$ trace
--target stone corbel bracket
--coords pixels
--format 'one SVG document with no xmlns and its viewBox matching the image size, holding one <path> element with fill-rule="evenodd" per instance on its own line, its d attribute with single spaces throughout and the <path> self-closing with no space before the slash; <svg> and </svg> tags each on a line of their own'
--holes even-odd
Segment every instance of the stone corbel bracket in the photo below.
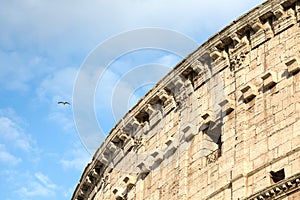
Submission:
<svg viewBox="0 0 300 200">
<path fill-rule="evenodd" d="M 229 49 L 229 53 L 231 54 L 231 57 L 235 57 L 236 56 L 242 52 L 245 54 L 249 53 L 251 49 L 250 46 L 250 42 L 247 36 L 247 30 L 251 30 L 250 29 L 249 25 L 245 25 L 247 26 L 243 27 L 238 31 L 231 34 L 230 37 L 232 40 L 232 45 Z"/>
<path fill-rule="evenodd" d="M 126 192 L 126 188 L 118 187 L 114 187 L 112 190 L 112 192 L 114 195 L 116 199 L 124 199 L 126 193 L 124 192 Z"/>
<path fill-rule="evenodd" d="M 147 113 L 143 110 L 141 110 L 139 114 L 138 114 L 129 121 L 129 123 L 128 123 L 131 128 L 131 135 L 135 138 L 140 138 L 149 131 L 149 117 L 148 113 Z"/>
<path fill-rule="evenodd" d="M 160 150 L 155 150 L 151 155 L 153 158 L 154 162 L 152 166 L 152 170 L 154 167 L 154 165 L 156 165 L 160 164 L 163 160 L 164 156 L 163 158 L 163 152 Z"/>
<path fill-rule="evenodd" d="M 102 163 L 107 166 L 108 165 L 110 161 L 108 157 L 103 153 L 99 155 L 97 159 Z"/>
<path fill-rule="evenodd" d="M 111 165 L 115 166 L 122 158 L 122 157 L 124 154 L 122 147 L 117 146 L 112 142 L 108 142 L 106 148 L 108 149 L 110 154 L 109 155 L 109 159 L 108 156 L 105 156 L 106 158 L 105 162 L 110 162 L 105 164 L 107 165 Z M 125 145 L 123 147 L 125 150 L 125 146 L 127 141 L 126 139 Z M 126 149 L 125 151 L 130 151 Z M 104 155 L 103 153 L 102 155 Z"/>
<path fill-rule="evenodd" d="M 217 73 L 227 67 L 230 66 L 230 63 L 228 54 L 225 49 L 216 47 L 214 47 L 211 52 L 210 54 L 210 58 L 211 56 L 213 62 L 212 63 L 212 70 L 213 68 L 212 75 L 213 75 Z M 220 40 L 219 44 L 216 45 L 220 46 L 224 46 Z"/>
<path fill-rule="evenodd" d="M 119 137 L 120 140 L 125 141 L 130 137 L 128 134 L 122 131 L 121 130 Z"/>
<path fill-rule="evenodd" d="M 148 113 L 149 117 L 149 125 L 150 129 L 151 129 L 158 124 L 161 120 L 163 116 L 162 113 L 162 105 L 158 104 L 153 105 L 151 104 L 147 104 L 144 110 Z"/>
<path fill-rule="evenodd" d="M 230 114 L 234 109 L 234 102 L 231 97 L 229 97 L 225 99 L 218 104 L 221 106 L 221 116 L 225 116 Z"/>
<path fill-rule="evenodd" d="M 123 181 L 127 187 L 131 187 L 135 185 L 136 183 L 137 177 L 134 175 L 125 175 L 122 179 Z"/>
<path fill-rule="evenodd" d="M 185 88 L 185 92 L 189 95 L 195 91 L 193 90 L 195 90 L 203 84 L 209 79 L 208 70 L 199 59 L 196 59 L 196 60 L 189 64 L 187 68 L 181 73 L 181 76 L 184 77 Z"/>
<path fill-rule="evenodd" d="M 110 150 L 109 151 L 113 152 L 112 153 L 116 152 L 116 151 L 118 147 L 114 144 L 112 142 L 108 142 L 106 147 Z"/>
<path fill-rule="evenodd" d="M 117 154 L 114 156 L 117 160 L 120 155 L 118 155 L 123 153 L 122 150 L 123 150 L 126 152 L 131 151 L 133 146 L 135 145 L 134 140 L 127 132 L 123 131 L 119 131 L 112 139 L 112 142 L 108 142 L 107 145 L 107 149 L 109 149 L 112 153 L 113 154 Z M 113 142 L 118 143 L 123 145 L 115 146 Z"/>
<path fill-rule="evenodd" d="M 213 111 L 209 110 L 204 111 L 201 115 L 202 119 L 202 123 L 200 127 L 200 131 L 204 131 L 208 129 L 214 125 L 216 120 L 215 119 L 215 113 L 214 115 Z"/>
<path fill-rule="evenodd" d="M 176 104 L 173 96 L 171 92 L 167 92 L 166 89 L 162 89 L 164 90 L 160 90 L 156 96 L 157 96 L 157 98 L 161 100 L 163 108 L 163 114 L 165 115 L 167 114 L 176 107 Z"/>
<path fill-rule="evenodd" d="M 277 72 L 272 71 L 268 71 L 264 73 L 261 77 L 261 78 L 263 81 L 263 86 L 265 89 L 269 89 L 275 86 L 278 82 L 278 77 Z"/>
<path fill-rule="evenodd" d="M 194 93 L 194 79 L 196 76 L 194 75 L 192 79 L 193 80 L 186 79 L 185 82 L 185 92 L 186 96 L 189 96 Z"/>
<path fill-rule="evenodd" d="M 254 85 L 250 84 L 246 85 L 241 89 L 242 94 L 243 92 L 243 97 L 244 103 L 248 103 L 249 102 L 257 96 L 257 89 Z"/>
<path fill-rule="evenodd" d="M 175 152 L 179 146 L 179 142 L 173 137 L 168 137 L 165 143 L 165 151 L 164 158 L 167 158 Z"/>
<path fill-rule="evenodd" d="M 132 150 L 135 145 L 135 142 L 133 138 L 131 137 L 130 137 L 125 141 L 124 146 L 124 151 L 128 152 Z"/>
<path fill-rule="evenodd" d="M 84 185 L 85 184 L 89 186 L 92 186 L 92 180 L 91 182 L 92 177 L 91 176 L 87 176 L 85 179 Z"/>
<path fill-rule="evenodd" d="M 176 75 L 174 78 L 174 80 L 170 80 L 170 82 L 166 84 L 165 89 L 165 90 L 169 91 L 170 95 L 170 98 L 173 98 L 173 100 L 170 100 L 165 103 L 174 103 L 169 105 L 170 106 L 168 109 L 166 104 L 164 107 L 165 107 L 165 114 L 167 114 L 170 109 L 174 109 L 172 107 L 174 107 L 175 108 L 178 105 L 180 108 L 181 103 L 185 101 L 187 96 L 186 94 L 194 91 L 192 85 L 190 85 L 189 92 L 187 92 L 187 86 L 186 82 L 188 79 L 188 77 L 186 77 L 181 73 L 180 75 Z M 175 104 L 175 107 L 174 106 Z"/>
<path fill-rule="evenodd" d="M 177 96 L 178 95 L 183 91 L 184 87 L 184 81 L 183 81 L 181 76 L 177 75 L 173 75 L 176 76 L 171 80 L 169 81 L 171 82 L 167 83 L 165 87 L 175 95 Z"/>
<path fill-rule="evenodd" d="M 194 85 L 194 88 L 195 90 L 200 87 L 207 82 L 210 78 L 210 77 L 207 67 L 205 67 L 200 61 L 196 61 L 198 62 L 193 64 L 192 65 L 193 70 L 197 73 L 197 75 L 194 79 L 193 81 Z"/>
<path fill-rule="evenodd" d="M 176 103 L 173 96 L 169 96 L 171 97 L 165 101 L 164 104 L 164 113 L 165 115 L 169 113 L 176 107 Z"/>
<path fill-rule="evenodd" d="M 136 130 L 135 136 L 138 138 L 143 138 L 143 135 L 146 135 L 148 133 L 149 129 L 149 118 L 148 120 L 141 123 L 141 125 L 137 131 Z"/>
<path fill-rule="evenodd" d="M 275 36 L 276 35 L 297 23 L 297 20 L 294 9 L 292 7 L 286 8 L 285 8 L 281 5 L 279 5 L 274 8 L 273 9 L 273 13 L 276 19 L 273 23 L 273 28 Z"/>
<path fill-rule="evenodd" d="M 129 135 L 134 136 L 136 131 L 140 128 L 140 122 L 137 121 L 136 118 L 132 117 L 126 122 L 125 122 L 121 128 L 121 129 Z"/>
<path fill-rule="evenodd" d="M 287 66 L 287 70 L 290 74 L 294 75 L 300 71 L 300 59 L 297 57 L 293 57 L 291 58 L 290 58 L 285 61 L 285 65 Z"/>
<path fill-rule="evenodd" d="M 98 179 L 100 176 L 99 171 L 98 173 L 96 169 L 93 169 L 91 174 L 94 178 Z"/>
<path fill-rule="evenodd" d="M 193 139 L 195 135 L 196 136 L 198 134 L 197 127 L 195 125 L 188 123 L 187 124 L 183 124 L 181 127 L 180 133 L 181 131 L 184 135 L 184 137 L 185 141 L 189 141 Z"/>
<path fill-rule="evenodd" d="M 141 174 L 148 173 L 151 171 L 152 162 L 148 160 L 143 160 L 145 161 L 141 161 L 137 166 L 140 171 L 139 173 Z"/>
<path fill-rule="evenodd" d="M 254 20 L 249 24 L 254 32 L 250 35 L 251 44 L 251 48 L 253 49 L 257 47 L 266 41 L 272 38 L 274 34 L 270 23 L 268 19 L 264 24 L 263 24 L 261 20 L 258 18 Z"/>
</svg>

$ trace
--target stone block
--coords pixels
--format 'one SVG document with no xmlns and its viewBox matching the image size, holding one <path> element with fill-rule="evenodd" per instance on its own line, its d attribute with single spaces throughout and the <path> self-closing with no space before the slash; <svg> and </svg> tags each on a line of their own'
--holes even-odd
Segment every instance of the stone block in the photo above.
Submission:
<svg viewBox="0 0 300 200">
<path fill-rule="evenodd" d="M 300 126 L 299 122 L 300 112 L 300 87 L 298 83 L 300 79 L 299 52 L 300 52 L 299 25 L 294 22 L 296 18 L 300 23 L 300 0 L 269 0 L 237 20 L 222 31 L 211 38 L 198 49 L 183 60 L 144 97 L 137 106 L 133 107 L 115 127 L 97 151 L 92 161 L 86 168 L 72 199 L 216 199 L 246 199 L 252 194 L 267 188 L 271 184 L 268 173 L 272 170 L 276 171 L 284 168 L 287 177 L 299 173 L 300 159 L 299 146 Z M 280 185 L 278 199 L 283 196 L 289 185 L 287 184 L 283 190 Z M 264 198 L 274 198 L 264 192 L 257 195 L 257 199 Z M 225 99 L 214 99 L 221 94 L 225 94 Z M 216 101 L 220 106 L 211 104 Z M 224 85 L 219 88 L 219 82 Z"/>
<path fill-rule="evenodd" d="M 161 91 L 160 89 L 156 95 L 156 97 L 157 97 L 164 102 L 169 98 L 169 96 L 167 92 L 165 91 L 167 90 L 162 89 Z"/>
<path fill-rule="evenodd" d="M 179 145 L 179 144 L 178 140 L 172 137 L 169 137 L 165 143 L 166 149 L 165 147 L 165 152 L 164 157 L 168 158 L 171 155 L 176 151 Z"/>
<path fill-rule="evenodd" d="M 265 88 L 271 88 L 277 84 L 278 80 L 277 73 L 272 71 L 268 71 L 264 73 L 261 77 L 262 81 L 263 79 L 263 84 Z"/>
<path fill-rule="evenodd" d="M 222 116 L 225 116 L 231 113 L 234 109 L 234 104 L 233 100 L 229 99 L 231 98 L 226 98 L 226 99 L 220 102 L 219 105 L 221 106 L 222 112 Z"/>
<path fill-rule="evenodd" d="M 295 8 L 296 13 L 297 21 L 300 22 L 300 3 L 298 0 L 296 3 L 296 10 Z"/>
<path fill-rule="evenodd" d="M 227 52 L 224 50 L 219 50 L 215 49 L 210 55 L 213 60 L 212 75 L 213 75 L 219 72 L 225 68 L 231 65 L 230 64 L 230 63 Z"/>
<path fill-rule="evenodd" d="M 150 127 L 153 128 L 153 126 L 157 125 L 162 118 L 163 117 L 161 112 L 160 110 L 156 110 L 150 117 L 149 119 Z"/>
<path fill-rule="evenodd" d="M 243 96 L 244 102 L 248 102 L 257 96 L 257 89 L 254 85 L 250 84 L 246 85 L 244 85 L 244 86 L 241 90 L 241 91 L 243 94 Z"/>
<path fill-rule="evenodd" d="M 117 150 L 119 151 L 115 152 L 115 155 L 113 159 L 112 160 L 113 164 L 115 165 L 123 159 L 124 155 L 124 154 L 123 150 L 119 149 Z"/>
<path fill-rule="evenodd" d="M 150 117 L 155 111 L 155 110 L 152 106 L 151 104 L 147 104 L 145 107 L 145 113 L 146 111 L 149 115 Z"/>
<path fill-rule="evenodd" d="M 129 138 L 126 140 L 123 148 L 124 148 L 124 151 L 130 151 L 135 144 L 134 139 L 130 137 L 131 138 Z"/>
<path fill-rule="evenodd" d="M 285 142 L 278 147 L 278 156 L 283 156 L 292 150 L 292 143 L 291 141 L 287 141 Z"/>
<path fill-rule="evenodd" d="M 176 94 L 180 92 L 181 91 L 183 86 L 184 86 L 184 81 L 183 83 L 182 77 L 178 76 L 180 75 L 175 75 L 171 81 L 170 79 L 170 82 L 166 84 L 166 88 Z"/>
<path fill-rule="evenodd" d="M 274 14 L 277 19 L 273 22 L 273 27 L 275 35 L 276 34 L 278 34 L 287 29 L 291 26 L 297 23 L 297 21 L 296 17 L 292 8 L 285 10 L 284 9 L 281 5 L 278 5 L 274 12 Z"/>
<path fill-rule="evenodd" d="M 160 150 L 156 150 L 150 155 L 153 157 L 154 163 L 159 164 L 163 161 L 164 156 L 162 151 Z"/>
<path fill-rule="evenodd" d="M 201 116 L 203 120 L 202 127 L 199 129 L 203 130 L 207 128 L 208 128 L 209 125 L 215 121 L 215 117 L 213 111 L 209 110 L 206 110 L 202 112 L 201 115 Z"/>
<path fill-rule="evenodd" d="M 124 199 L 124 193 L 126 188 L 116 187 L 115 186 L 112 190 L 112 192 L 114 195 L 116 199 Z"/>
<path fill-rule="evenodd" d="M 118 147 L 111 142 L 108 142 L 106 147 L 112 152 L 115 152 Z"/>
<path fill-rule="evenodd" d="M 139 168 L 140 172 L 141 173 L 146 173 L 150 172 L 151 168 L 149 167 L 153 164 L 150 164 L 150 163 L 146 161 L 144 161 L 140 162 L 137 166 Z"/>
<path fill-rule="evenodd" d="M 250 35 L 251 45 L 252 49 L 256 48 L 257 47 L 269 39 L 273 37 L 273 32 L 271 26 L 268 21 L 263 24 L 262 24 L 260 20 L 255 20 L 252 25 L 252 29 L 254 30 L 254 33 Z"/>
<path fill-rule="evenodd" d="M 298 57 L 294 57 L 287 59 L 285 62 L 285 63 L 287 67 L 288 72 L 292 74 L 295 74 L 299 72 L 300 70 L 300 62 Z"/>
<path fill-rule="evenodd" d="M 167 114 L 168 113 L 176 107 L 176 103 L 173 97 L 172 97 L 167 100 L 166 101 L 164 104 L 164 113 Z"/>
<path fill-rule="evenodd" d="M 100 174 L 95 170 L 97 169 L 93 169 L 91 175 L 96 178 L 99 178 L 100 176 Z"/>
<path fill-rule="evenodd" d="M 92 186 L 92 182 L 89 176 L 86 176 L 85 181 L 84 183 L 89 186 Z"/>
<path fill-rule="evenodd" d="M 120 140 L 125 141 L 130 137 L 127 133 L 121 132 L 119 136 Z"/>
<path fill-rule="evenodd" d="M 186 141 L 190 141 L 194 136 L 198 134 L 198 132 L 196 126 L 190 123 L 187 123 L 183 125 L 179 128 L 181 129 L 180 132 L 183 133 L 186 140 Z"/>
<path fill-rule="evenodd" d="M 137 177 L 133 175 L 125 175 L 122 179 L 123 181 L 127 187 L 131 187 L 135 185 L 137 180 Z"/>
<path fill-rule="evenodd" d="M 186 81 L 185 79 L 185 94 L 189 96 L 194 93 L 194 89 L 192 83 L 188 78 Z"/>
<path fill-rule="evenodd" d="M 101 154 L 98 159 L 99 161 L 105 165 L 108 165 L 109 163 L 109 158 L 108 158 L 103 154 Z"/>
</svg>

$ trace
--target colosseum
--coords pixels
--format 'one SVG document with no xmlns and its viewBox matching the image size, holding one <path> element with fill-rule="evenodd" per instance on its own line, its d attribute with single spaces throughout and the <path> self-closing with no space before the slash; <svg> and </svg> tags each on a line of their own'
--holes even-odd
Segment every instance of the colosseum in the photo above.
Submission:
<svg viewBox="0 0 300 200">
<path fill-rule="evenodd" d="M 179 63 L 144 96 L 116 125 L 95 153 L 91 162 L 87 165 L 73 194 L 72 200 L 133 199 L 139 200 L 150 199 L 156 200 L 183 199 L 255 200 L 272 199 L 281 199 L 296 200 L 300 199 L 300 54 L 300 0 L 269 0 L 239 18 L 212 37 Z"/>
</svg>

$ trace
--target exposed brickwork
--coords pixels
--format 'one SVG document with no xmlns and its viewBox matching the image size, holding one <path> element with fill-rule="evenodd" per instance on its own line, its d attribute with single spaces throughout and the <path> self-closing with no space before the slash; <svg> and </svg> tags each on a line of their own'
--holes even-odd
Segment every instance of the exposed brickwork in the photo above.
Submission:
<svg viewBox="0 0 300 200">
<path fill-rule="evenodd" d="M 118 123 L 95 154 L 91 163 L 87 166 L 75 191 L 72 199 L 198 199 L 253 199 L 271 199 L 280 194 L 280 199 L 299 199 L 300 157 L 300 19 L 300 0 L 270 0 L 240 18 L 210 39 L 180 63 L 149 92 L 123 119 L 122 123 Z M 286 184 L 286 190 L 283 185 L 278 186 L 281 191 L 265 190 L 276 184 L 269 174 L 284 169 L 284 179 L 278 182 Z M 292 187 L 286 181 L 293 176 Z M 216 104 L 221 109 L 214 109 Z"/>
</svg>

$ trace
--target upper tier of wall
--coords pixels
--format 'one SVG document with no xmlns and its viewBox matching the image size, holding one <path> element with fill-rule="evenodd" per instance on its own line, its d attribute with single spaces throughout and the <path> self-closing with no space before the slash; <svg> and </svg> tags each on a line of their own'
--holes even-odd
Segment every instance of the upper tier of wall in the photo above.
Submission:
<svg viewBox="0 0 300 200">
<path fill-rule="evenodd" d="M 234 72 L 241 69 L 248 53 L 284 31 L 300 22 L 300 0 L 269 0 L 239 18 L 219 32 L 210 38 L 195 51 L 190 54 L 183 60 L 170 72 L 134 106 L 112 130 L 106 139 L 101 145 L 93 157 L 93 159 L 86 167 L 73 195 L 72 199 L 76 200 L 84 199 L 94 192 L 98 182 L 105 179 L 106 174 L 110 172 L 114 164 L 123 158 L 118 150 L 116 144 L 122 144 L 122 148 L 130 151 L 131 148 L 139 143 L 139 136 L 150 129 L 157 124 L 162 116 L 157 111 L 159 109 L 155 105 L 159 103 L 166 114 L 179 105 L 181 97 L 182 91 L 188 92 L 192 92 L 206 84 L 210 78 L 217 76 L 220 72 L 227 68 Z M 299 57 L 295 57 L 294 53 L 289 54 L 287 53 L 284 58 L 279 58 L 289 67 L 288 72 L 293 73 L 299 71 L 299 65 L 293 65 L 300 62 Z M 227 112 L 231 108 L 229 105 L 230 100 L 229 96 L 233 93 L 233 89 L 229 87 L 223 87 L 226 101 L 222 106 L 223 111 Z M 246 85 L 242 91 L 244 94 L 244 101 L 250 100 L 256 95 L 252 91 L 252 85 Z M 265 74 L 263 77 L 265 85 L 270 86 L 274 83 L 271 72 Z M 209 112 L 203 109 L 203 115 L 210 116 Z M 112 158 L 106 156 L 114 154 Z M 89 179 L 93 176 L 93 182 Z"/>
</svg>

